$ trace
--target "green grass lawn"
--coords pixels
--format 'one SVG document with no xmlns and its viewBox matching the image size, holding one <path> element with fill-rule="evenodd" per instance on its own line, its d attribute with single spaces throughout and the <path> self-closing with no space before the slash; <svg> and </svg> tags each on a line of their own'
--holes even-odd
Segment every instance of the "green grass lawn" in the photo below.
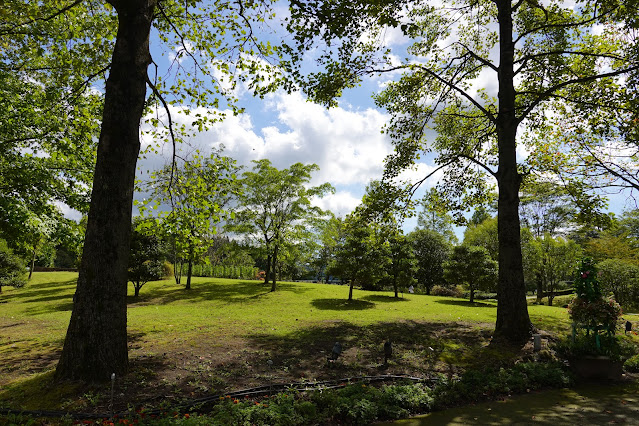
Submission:
<svg viewBox="0 0 639 426">
<path fill-rule="evenodd" d="M 128 316 L 131 374 L 119 384 L 125 398 L 152 398 L 154 394 L 197 395 L 263 384 L 304 380 L 382 374 L 408 374 L 420 376 L 455 373 L 463 368 L 502 355 L 487 347 L 495 321 L 496 306 L 494 302 L 473 303 L 453 298 L 406 294 L 396 300 L 390 292 L 354 291 L 355 300 L 348 303 L 348 286 L 284 282 L 273 294 L 261 282 L 207 278 L 194 278 L 190 292 L 170 280 L 148 283 L 141 291 L 139 298 L 134 298 L 131 285 Z M 0 404 L 19 404 L 24 407 L 55 408 L 61 401 L 51 401 L 50 407 L 41 407 L 42 400 L 19 398 L 29 393 L 25 389 L 49 380 L 61 349 L 72 306 L 72 300 L 77 274 L 64 272 L 35 273 L 28 285 L 22 289 L 4 288 L 0 298 Z M 530 317 L 537 327 L 555 333 L 565 333 L 568 329 L 567 311 L 561 307 L 529 306 Z M 326 359 L 335 341 L 340 341 L 344 349 L 343 356 L 335 364 L 327 364 Z M 383 365 L 383 343 L 387 338 L 393 341 L 394 357 L 387 366 Z M 94 398 L 87 396 L 85 403 L 92 404 Z"/>
</svg>

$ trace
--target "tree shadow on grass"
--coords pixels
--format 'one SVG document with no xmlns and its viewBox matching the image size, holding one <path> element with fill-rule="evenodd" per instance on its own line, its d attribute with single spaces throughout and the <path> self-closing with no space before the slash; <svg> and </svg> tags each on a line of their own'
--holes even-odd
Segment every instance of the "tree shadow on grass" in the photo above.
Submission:
<svg viewBox="0 0 639 426">
<path fill-rule="evenodd" d="M 24 311 L 26 315 L 32 316 L 62 311 L 71 311 L 73 304 L 73 291 L 69 292 L 69 288 L 64 288 L 72 285 L 76 285 L 76 279 L 58 283 L 52 282 L 38 285 L 41 289 L 33 291 L 28 286 L 22 294 L 15 294 L 14 299 L 22 302 L 25 307 Z"/>
<path fill-rule="evenodd" d="M 360 298 L 367 301 L 385 303 L 404 302 L 408 301 L 408 300 L 402 297 L 397 298 L 393 296 L 379 295 L 368 295 Z"/>
<path fill-rule="evenodd" d="M 37 297 L 48 298 L 43 300 L 51 300 L 58 294 L 67 292 L 68 293 L 70 289 L 69 286 L 76 286 L 77 279 L 59 282 L 52 282 L 33 284 L 28 283 L 25 287 L 20 288 L 8 295 L 12 299 L 27 302 L 36 302 L 42 300 Z M 63 297 L 67 297 L 69 295 L 64 293 Z"/>
<path fill-rule="evenodd" d="M 368 375 L 393 374 L 404 374 L 422 377 L 431 377 L 473 364 L 483 365 L 489 357 L 494 366 L 498 361 L 493 353 L 485 354 L 490 350 L 487 345 L 491 332 L 489 328 L 477 327 L 477 324 L 452 323 L 429 323 L 417 321 L 399 321 L 370 324 L 363 326 L 343 322 L 306 327 L 283 336 L 264 334 L 255 334 L 248 337 L 246 348 L 258 349 L 257 353 L 268 354 L 248 361 L 249 364 L 259 364 L 267 372 L 266 358 L 273 360 L 273 368 L 285 371 L 294 377 L 319 378 L 338 378 Z M 336 340 L 342 344 L 342 353 L 336 362 L 326 362 Z M 384 341 L 392 341 L 393 355 L 388 365 L 384 365 Z"/>
<path fill-rule="evenodd" d="M 25 314 L 28 315 L 33 316 L 57 312 L 67 311 L 71 311 L 73 307 L 73 303 L 72 296 L 60 296 L 57 303 L 49 302 L 45 303 L 41 303 L 25 309 Z"/>
<path fill-rule="evenodd" d="M 472 307 L 492 308 L 496 309 L 497 305 L 480 302 L 471 302 L 464 300 L 457 300 L 443 299 L 441 300 L 437 300 L 434 302 L 438 303 L 457 306 Z"/>
<path fill-rule="evenodd" d="M 375 307 L 375 303 L 369 301 L 356 299 L 352 300 L 332 298 L 327 298 L 325 299 L 314 299 L 311 303 L 315 308 L 323 310 L 334 310 L 338 311 L 359 310 L 370 309 Z"/>
<path fill-rule="evenodd" d="M 186 290 L 182 285 L 168 284 L 160 290 L 155 289 L 145 292 L 145 287 L 142 288 L 138 297 L 128 296 L 128 304 L 157 304 L 162 305 L 185 300 L 190 302 L 213 301 L 222 301 L 226 303 L 241 303 L 261 298 L 271 293 L 271 286 L 258 281 L 217 281 L 213 278 L 208 281 L 203 282 L 199 280 L 192 282 L 191 290 Z M 300 294 L 306 293 L 309 289 L 294 283 L 278 283 L 276 292 L 289 292 Z"/>
</svg>

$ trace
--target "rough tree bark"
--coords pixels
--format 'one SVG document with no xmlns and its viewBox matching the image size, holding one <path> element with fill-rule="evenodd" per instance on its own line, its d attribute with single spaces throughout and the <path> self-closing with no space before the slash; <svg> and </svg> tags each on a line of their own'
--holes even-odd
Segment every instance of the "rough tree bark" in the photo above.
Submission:
<svg viewBox="0 0 639 426">
<path fill-rule="evenodd" d="M 71 318 L 56 374 L 56 379 L 74 379 L 92 382 L 108 380 L 113 372 L 119 375 L 126 373 L 128 365 L 127 326 L 127 268 L 131 227 L 131 216 L 135 171 L 140 146 L 139 126 L 146 97 L 147 68 L 150 63 L 149 42 L 150 29 L 157 0 L 111 0 L 119 19 L 117 37 L 106 87 L 102 126 L 100 135 L 90 208 L 83 252 Z"/>
<path fill-rule="evenodd" d="M 499 274 L 498 287 L 498 305 L 494 339 L 498 341 L 503 340 L 513 343 L 523 342 L 530 338 L 532 328 L 527 309 L 521 252 L 519 206 L 519 191 L 522 179 L 517 169 L 516 140 L 518 121 L 515 108 L 514 67 L 514 53 L 512 7 L 510 0 L 497 0 L 500 44 L 500 61 L 498 74 L 499 86 L 499 108 L 497 120 L 497 128 L 499 159 L 497 175 L 499 193 L 498 204 Z"/>
</svg>

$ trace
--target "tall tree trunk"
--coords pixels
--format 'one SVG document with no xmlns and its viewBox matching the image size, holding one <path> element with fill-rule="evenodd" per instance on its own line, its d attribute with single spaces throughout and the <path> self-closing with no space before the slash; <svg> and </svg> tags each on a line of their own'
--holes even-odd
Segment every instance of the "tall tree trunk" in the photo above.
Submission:
<svg viewBox="0 0 639 426">
<path fill-rule="evenodd" d="M 110 0 L 117 12 L 119 21 L 117 37 L 106 87 L 102 124 L 98 147 L 90 208 L 83 252 L 71 318 L 61 357 L 56 370 L 56 379 L 77 379 L 89 382 L 106 381 L 114 373 L 121 375 L 128 371 L 127 323 L 127 268 L 131 227 L 131 214 L 136 164 L 140 146 L 139 127 L 146 96 L 147 68 L 151 59 L 149 51 L 149 33 L 157 0 Z"/>
<path fill-rule="evenodd" d="M 192 266 L 193 268 L 193 247 L 190 247 L 189 252 L 189 257 L 187 271 L 187 279 L 185 287 L 186 290 L 190 290 L 191 288 Z"/>
<path fill-rule="evenodd" d="M 354 281 L 355 280 L 351 279 L 349 285 L 349 291 L 348 300 L 351 301 L 353 300 L 353 291 Z"/>
<path fill-rule="evenodd" d="M 497 0 L 500 44 L 500 62 L 498 74 L 499 84 L 499 108 L 497 120 L 497 127 L 499 162 L 497 177 L 499 193 L 498 206 L 499 271 L 497 316 L 494 337 L 495 339 L 517 344 L 522 343 L 530 337 L 532 326 L 529 318 L 526 301 L 521 246 L 519 208 L 519 193 L 521 177 L 517 170 L 516 137 L 518 123 L 515 109 L 514 68 L 514 44 L 513 39 L 512 6 L 510 0 Z"/>
<path fill-rule="evenodd" d="M 472 303 L 474 302 L 474 288 L 471 284 L 469 287 L 470 291 L 470 296 L 469 300 L 471 304 Z"/>
<path fill-rule="evenodd" d="M 272 283 L 271 292 L 277 291 L 276 290 L 276 269 L 277 261 L 278 249 L 278 245 L 275 245 L 275 246 L 272 258 Z"/>
<path fill-rule="evenodd" d="M 134 283 L 134 297 L 138 297 L 141 287 L 139 284 Z"/>
</svg>

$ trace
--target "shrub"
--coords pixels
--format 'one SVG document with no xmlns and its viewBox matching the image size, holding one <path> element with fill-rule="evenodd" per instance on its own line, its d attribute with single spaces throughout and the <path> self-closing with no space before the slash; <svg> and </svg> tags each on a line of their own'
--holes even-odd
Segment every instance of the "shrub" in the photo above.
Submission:
<svg viewBox="0 0 639 426">
<path fill-rule="evenodd" d="M 636 348 L 633 344 L 622 338 L 614 336 L 599 335 L 599 346 L 596 342 L 596 338 L 594 334 L 588 335 L 577 335 L 574 339 L 570 337 L 560 340 L 555 344 L 554 348 L 558 355 L 565 359 L 577 358 L 587 356 L 607 356 L 614 361 L 625 360 L 633 356 L 636 352 Z"/>
<path fill-rule="evenodd" d="M 574 322 L 591 326 L 603 325 L 608 331 L 612 332 L 616 331 L 617 323 L 622 314 L 621 306 L 613 299 L 596 299 L 592 301 L 588 301 L 580 297 L 576 297 L 570 303 L 568 307 L 569 316 Z"/>
<path fill-rule="evenodd" d="M 549 387 L 563 387 L 569 385 L 571 380 L 562 363 L 554 362 L 544 363 L 530 362 L 516 364 L 511 368 L 488 368 L 481 370 L 468 370 L 461 377 L 459 381 L 453 382 L 446 382 L 436 387 L 433 392 L 434 400 L 433 404 L 437 409 L 493 398 L 500 395 L 505 395 L 513 393 L 523 393 L 527 391 Z"/>
<path fill-rule="evenodd" d="M 635 373 L 639 372 L 639 355 L 634 355 L 626 360 L 624 364 L 624 369 L 629 372 Z"/>
<path fill-rule="evenodd" d="M 25 265 L 19 257 L 13 254 L 12 250 L 7 245 L 6 241 L 0 239 L 0 291 L 3 286 L 23 287 L 27 282 L 25 270 Z"/>
<path fill-rule="evenodd" d="M 444 287 L 446 286 L 436 285 L 431 290 L 431 295 L 462 298 L 464 294 L 462 289 L 458 286 Z"/>
<path fill-rule="evenodd" d="M 160 240 L 156 235 L 150 234 L 145 234 L 134 227 L 131 236 L 129 259 L 129 263 L 127 271 L 127 279 L 133 283 L 135 292 L 135 296 L 138 296 L 141 288 L 149 281 L 159 280 L 163 277 L 165 272 Z"/>
<path fill-rule="evenodd" d="M 639 301 L 639 287 L 637 284 L 639 277 L 639 267 L 625 260 L 617 259 L 606 259 L 597 265 L 600 271 L 599 276 L 604 293 L 612 293 L 617 301 L 625 307 L 637 305 Z"/>
<path fill-rule="evenodd" d="M 162 274 L 163 278 L 168 279 L 173 277 L 174 275 L 174 268 L 173 264 L 165 260 L 162 265 Z"/>
</svg>

